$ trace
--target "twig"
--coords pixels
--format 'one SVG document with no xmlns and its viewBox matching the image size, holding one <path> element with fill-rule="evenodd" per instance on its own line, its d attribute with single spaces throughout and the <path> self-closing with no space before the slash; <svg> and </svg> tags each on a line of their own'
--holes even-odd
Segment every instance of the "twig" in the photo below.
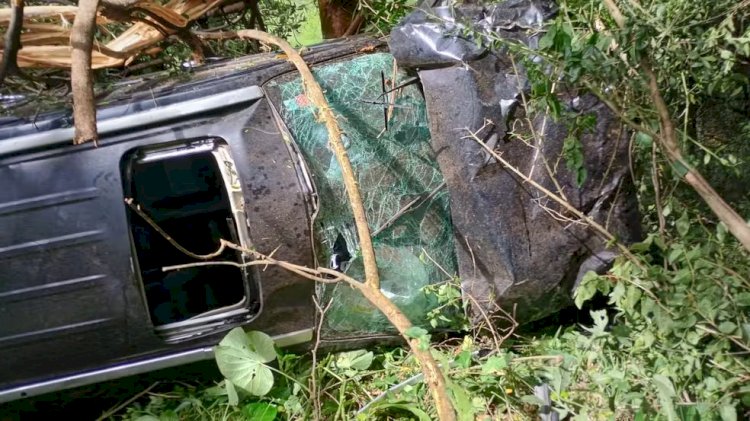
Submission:
<svg viewBox="0 0 750 421">
<path fill-rule="evenodd" d="M 541 158 L 550 179 L 553 183 L 559 194 L 564 200 L 568 200 L 554 173 L 550 167 L 548 162 L 543 152 L 543 138 L 547 123 L 550 110 L 549 104 L 546 106 L 541 129 L 541 136 L 536 129 L 534 124 L 528 112 L 530 109 L 525 92 L 526 90 L 521 81 L 525 79 L 520 76 L 519 71 L 515 62 L 513 55 L 509 55 L 514 72 L 516 76 L 518 89 L 524 109 L 527 110 L 525 118 L 529 130 L 535 142 L 534 148 L 536 152 Z M 532 165 L 529 171 L 528 177 L 531 178 L 533 176 L 534 166 Z M 554 93 L 556 84 L 552 83 L 551 93 Z"/>
<path fill-rule="evenodd" d="M 661 201 L 661 193 L 657 159 L 656 152 L 657 154 L 657 145 L 655 141 L 652 145 L 652 155 L 651 157 L 652 161 L 651 176 L 654 189 L 656 210 L 658 219 L 659 229 L 659 234 L 662 239 L 665 239 L 666 228 L 666 224 Z M 664 263 L 666 264 L 666 259 Z"/>
<path fill-rule="evenodd" d="M 444 181 L 434 189 L 425 197 L 418 197 L 408 203 L 378 228 L 372 232 L 372 237 L 375 237 L 389 227 L 404 215 L 412 211 L 433 198 L 446 184 Z"/>
<path fill-rule="evenodd" d="M 324 307 L 321 306 L 314 294 L 313 297 L 313 301 L 318 313 L 318 323 L 316 329 L 316 340 L 313 348 L 311 352 L 312 354 L 312 365 L 310 383 L 310 396 L 313 401 L 314 411 L 314 420 L 321 420 L 321 403 L 317 391 L 317 381 L 316 377 L 317 365 L 317 352 L 320 344 L 321 332 L 325 315 L 333 303 L 333 300 L 329 300 L 328 304 Z"/>
<path fill-rule="evenodd" d="M 421 249 L 425 256 L 446 276 L 448 280 L 453 279 L 455 276 L 446 271 L 437 261 L 433 259 L 427 251 L 426 251 L 423 246 Z"/>
<path fill-rule="evenodd" d="M 472 295 L 468 293 L 464 295 L 469 298 L 474 304 L 487 324 L 487 329 L 491 332 L 493 341 L 495 346 L 495 351 L 500 353 L 500 349 L 502 342 L 499 338 L 493 326 L 489 317 L 482 307 L 478 302 Z"/>
<path fill-rule="evenodd" d="M 97 142 L 98 138 L 96 123 L 96 111 L 94 97 L 92 71 L 92 49 L 95 27 L 95 22 L 99 0 L 80 0 L 78 9 L 71 33 L 70 42 L 72 47 L 71 58 L 71 86 L 73 97 L 73 112 L 75 127 L 74 144 L 79 144 L 91 141 Z"/>
<path fill-rule="evenodd" d="M 361 26 L 364 21 L 364 17 L 360 12 L 352 20 L 346 30 L 342 35 L 344 37 L 351 36 L 357 33 Z"/>
<path fill-rule="evenodd" d="M 226 245 L 221 242 L 219 249 L 215 252 L 204 255 L 195 254 L 182 246 L 178 243 L 167 233 L 148 215 L 136 204 L 132 198 L 125 198 L 125 203 L 145 221 L 169 242 L 182 253 L 199 260 L 208 260 L 219 256 L 225 251 Z"/>
</svg>

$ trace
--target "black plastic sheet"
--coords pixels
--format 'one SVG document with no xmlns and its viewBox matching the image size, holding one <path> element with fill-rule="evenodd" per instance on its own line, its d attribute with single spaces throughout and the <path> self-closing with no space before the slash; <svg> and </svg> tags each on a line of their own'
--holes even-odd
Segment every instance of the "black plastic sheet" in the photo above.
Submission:
<svg viewBox="0 0 750 421">
<path fill-rule="evenodd" d="M 587 178 L 579 185 L 576 175 L 564 165 L 563 144 L 570 134 L 565 121 L 555 119 L 543 110 L 527 114 L 523 99 L 529 97 L 529 83 L 520 57 L 512 58 L 506 45 L 521 42 L 527 49 L 536 50 L 546 22 L 556 14 L 554 2 L 539 0 L 509 0 L 495 4 L 468 4 L 453 6 L 443 2 L 422 5 L 393 30 L 389 44 L 399 66 L 418 72 L 426 100 L 432 147 L 438 154 L 438 162 L 449 192 L 458 264 L 464 295 L 470 295 L 473 306 L 480 306 L 483 313 L 497 313 L 501 308 L 521 323 L 539 319 L 571 304 L 571 294 L 580 278 L 589 270 L 604 272 L 613 260 L 613 250 L 583 223 L 566 217 L 566 211 L 490 156 L 478 142 L 484 142 L 529 179 L 551 191 L 562 192 L 571 205 L 603 225 L 624 242 L 637 241 L 641 235 L 636 199 L 627 164 L 628 133 L 606 106 L 590 95 L 582 95 L 560 88 L 559 103 L 568 104 L 563 114 L 573 118 L 586 115 L 596 118 L 595 126 L 579 136 Z"/>
<path fill-rule="evenodd" d="M 425 2 L 392 30 L 389 45 L 391 51 L 401 67 L 426 68 L 442 67 L 476 60 L 487 54 L 490 36 L 500 35 L 506 37 L 514 33 L 513 38 L 520 36 L 525 38 L 525 34 L 518 33 L 519 29 L 540 29 L 544 21 L 554 15 L 556 8 L 553 3 L 545 1 L 517 0 L 509 0 L 499 4 L 453 6 L 450 1 Z M 535 44 L 536 36 L 527 38 L 534 41 L 530 44 Z"/>
</svg>

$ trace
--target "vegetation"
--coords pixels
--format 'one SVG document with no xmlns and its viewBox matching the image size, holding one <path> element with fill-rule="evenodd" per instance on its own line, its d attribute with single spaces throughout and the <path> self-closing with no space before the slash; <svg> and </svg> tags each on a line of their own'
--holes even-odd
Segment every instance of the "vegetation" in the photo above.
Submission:
<svg viewBox="0 0 750 421">
<path fill-rule="evenodd" d="M 702 192 L 696 193 L 687 175 L 697 170 L 741 216 L 750 213 L 750 199 L 747 194 L 750 129 L 750 2 L 731 0 L 698 1 L 682 0 L 561 0 L 559 12 L 534 51 L 492 36 L 468 34 L 510 52 L 527 73 L 531 87 L 526 105 L 529 112 L 547 112 L 572 124 L 571 134 L 589 130 L 591 121 L 569 118 L 557 95 L 561 91 L 593 94 L 605 101 L 631 132 L 632 175 L 637 187 L 646 236 L 642 242 L 629 246 L 630 255 L 619 258 L 607 275 L 587 275 L 577 291 L 576 304 L 584 313 L 505 331 L 470 326 L 462 319 L 450 321 L 464 328 L 462 336 L 435 344 L 424 331 L 414 329 L 407 332 L 443 366 L 452 402 L 461 420 L 535 419 L 545 405 L 534 393 L 535 385 L 548 384 L 555 412 L 575 420 L 734 420 L 750 418 L 750 269 L 747 252 Z M 436 411 L 413 354 L 403 347 L 353 351 L 323 356 L 318 360 L 272 348 L 271 339 L 260 332 L 231 331 L 217 350 L 218 367 L 227 379 L 217 384 L 176 385 L 166 393 L 146 393 L 110 418 L 134 420 L 231 419 L 434 419 Z M 407 1 L 361 1 L 359 10 L 368 15 L 368 29 L 385 31 L 406 13 Z M 458 283 L 446 283 L 430 290 L 447 310 L 462 310 Z M 656 106 L 654 85 L 664 103 L 682 159 L 675 159 L 667 149 L 665 114 Z M 580 146 L 573 135 L 565 144 L 567 166 L 581 170 Z M 299 23 L 278 22 L 279 33 L 289 36 L 299 29 Z M 245 48 L 238 42 L 225 48 L 239 54 Z M 586 178 L 585 172 L 579 171 L 579 183 Z M 233 358 L 242 364 L 226 365 Z M 435 323 L 444 313 L 434 313 Z"/>
</svg>

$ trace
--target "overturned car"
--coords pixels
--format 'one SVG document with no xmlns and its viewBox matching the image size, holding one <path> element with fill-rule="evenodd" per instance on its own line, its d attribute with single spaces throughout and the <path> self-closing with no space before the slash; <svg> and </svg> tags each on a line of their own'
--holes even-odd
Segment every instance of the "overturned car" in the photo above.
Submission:
<svg viewBox="0 0 750 421">
<path fill-rule="evenodd" d="M 322 346 L 351 346 L 365 340 L 394 337 L 386 319 L 346 284 L 319 285 L 279 268 L 242 265 L 252 257 L 230 249 L 198 266 L 196 256 L 214 253 L 222 239 L 307 267 L 327 266 L 361 279 L 363 271 L 356 234 L 339 167 L 327 145 L 327 133 L 305 95 L 298 73 L 282 57 L 269 53 L 205 65 L 178 75 L 151 75 L 120 82 L 101 94 L 98 108 L 99 144 L 73 145 L 70 112 L 60 104 L 14 104 L 0 124 L 0 312 L 0 402 L 205 359 L 227 330 L 240 326 L 269 333 L 280 347 L 312 342 L 317 314 L 313 297 L 333 304 L 324 319 Z M 382 289 L 415 324 L 424 324 L 437 302 L 425 289 L 460 277 L 466 303 L 485 314 L 503 311 L 524 323 L 569 305 L 573 285 L 586 268 L 603 268 L 613 257 L 604 242 L 577 224 L 561 224 L 542 196 L 487 155 L 478 143 L 466 138 L 467 132 L 493 146 L 539 184 L 565 189 L 573 204 L 598 221 L 606 222 L 625 241 L 638 238 L 637 214 L 622 161 L 627 155 L 626 135 L 602 106 L 589 98 L 570 99 L 580 112 L 596 114 L 597 126 L 586 138 L 588 179 L 580 187 L 565 167 L 553 174 L 540 170 L 544 156 L 558 155 L 565 135 L 564 124 L 533 120 L 545 144 L 520 145 L 506 136 L 522 109 L 517 99 L 524 85 L 508 74 L 509 65 L 501 54 L 489 53 L 437 63 L 419 62 L 401 66 L 381 39 L 353 38 L 312 47 L 305 55 L 337 116 L 360 185 L 376 250 Z M 527 4 L 508 20 L 528 15 Z M 420 20 L 403 24 L 419 30 Z"/>
</svg>

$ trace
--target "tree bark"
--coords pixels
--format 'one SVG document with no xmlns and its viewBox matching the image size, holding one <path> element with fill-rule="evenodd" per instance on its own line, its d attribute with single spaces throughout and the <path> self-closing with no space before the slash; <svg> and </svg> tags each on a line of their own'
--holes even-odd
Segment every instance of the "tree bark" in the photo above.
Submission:
<svg viewBox="0 0 750 421">
<path fill-rule="evenodd" d="M 0 84 L 1 86 L 6 76 L 17 73 L 18 72 L 17 57 L 18 51 L 21 47 L 21 35 L 23 23 L 24 0 L 11 0 L 11 20 L 4 38 L 4 47 L 2 63 L 0 66 Z"/>
<path fill-rule="evenodd" d="M 341 37 L 352 34 L 347 33 L 353 22 L 357 4 L 357 1 L 351 0 L 318 0 L 322 34 L 325 39 Z"/>
<path fill-rule="evenodd" d="M 80 0 L 78 9 L 70 37 L 70 43 L 72 48 L 71 57 L 71 86 L 73 97 L 73 114 L 75 125 L 74 145 L 99 140 L 96 125 L 96 110 L 94 98 L 92 62 L 91 55 L 95 29 L 95 22 L 99 0 Z"/>
</svg>

